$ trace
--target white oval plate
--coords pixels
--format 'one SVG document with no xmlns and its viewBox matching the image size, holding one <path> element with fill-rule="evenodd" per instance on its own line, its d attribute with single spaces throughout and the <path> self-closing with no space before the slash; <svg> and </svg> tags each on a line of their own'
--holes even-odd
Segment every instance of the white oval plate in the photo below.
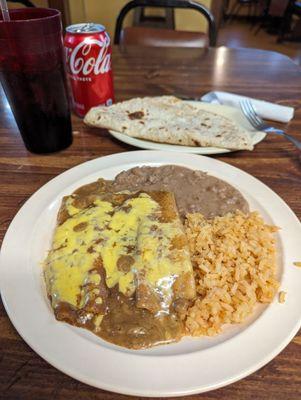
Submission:
<svg viewBox="0 0 301 400">
<path fill-rule="evenodd" d="M 22 207 L 10 225 L 3 242 L 0 260 L 0 288 L 6 310 L 14 326 L 25 341 L 42 357 L 55 367 L 76 379 L 96 387 L 120 393 L 141 396 L 178 396 L 203 392 L 224 386 L 244 377 L 266 364 L 288 344 L 300 327 L 300 313 L 301 295 L 300 286 L 301 272 L 292 262 L 301 260 L 301 224 L 287 205 L 271 190 L 261 182 L 244 172 L 225 163 L 210 158 L 187 154 L 176 155 L 171 152 L 139 151 L 112 155 L 87 162 L 68 170 L 52 180 L 35 193 Z M 71 193 L 75 188 L 101 177 L 111 179 L 121 171 L 135 166 L 148 165 L 157 166 L 172 163 L 207 172 L 226 181 L 240 190 L 249 203 L 251 209 L 259 210 L 267 222 L 278 225 L 281 229 L 278 235 L 279 263 L 279 276 L 281 280 L 281 289 L 288 292 L 287 301 L 280 305 L 276 298 L 271 305 L 259 307 L 251 318 L 241 325 L 227 327 L 224 333 L 214 338 L 186 338 L 178 343 L 161 346 L 146 350 L 132 351 L 108 343 L 87 331 L 55 320 L 46 296 L 40 263 L 49 247 L 58 209 L 63 195 Z"/>
<path fill-rule="evenodd" d="M 113 130 L 109 130 L 110 134 L 115 138 L 125 143 L 139 148 L 152 150 L 171 151 L 186 153 L 192 153 L 205 155 L 229 153 L 238 150 L 232 150 L 214 147 L 202 147 L 184 146 L 160 143 L 134 138 Z M 231 119 L 238 125 L 244 129 L 249 133 L 252 143 L 254 146 L 260 142 L 266 137 L 266 133 L 261 131 L 256 131 L 245 118 L 240 110 L 233 107 L 221 105 L 204 103 L 205 102 L 191 101 L 186 101 L 204 110 L 216 113 Z"/>
</svg>

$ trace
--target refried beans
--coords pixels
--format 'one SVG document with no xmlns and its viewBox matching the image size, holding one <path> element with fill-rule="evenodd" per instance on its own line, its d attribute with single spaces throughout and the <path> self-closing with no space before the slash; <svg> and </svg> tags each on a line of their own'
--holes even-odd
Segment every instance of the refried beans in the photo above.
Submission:
<svg viewBox="0 0 301 400">
<path fill-rule="evenodd" d="M 222 216 L 228 213 L 238 210 L 245 212 L 249 211 L 248 204 L 239 191 L 224 181 L 209 175 L 207 173 L 175 165 L 167 165 L 159 167 L 137 167 L 124 171 L 117 175 L 114 181 L 112 181 L 112 189 L 115 191 L 130 190 L 128 191 L 142 190 L 155 191 L 160 190 L 174 192 L 179 213 L 182 219 L 189 213 L 201 213 L 207 218 L 211 218 L 217 216 Z"/>
</svg>

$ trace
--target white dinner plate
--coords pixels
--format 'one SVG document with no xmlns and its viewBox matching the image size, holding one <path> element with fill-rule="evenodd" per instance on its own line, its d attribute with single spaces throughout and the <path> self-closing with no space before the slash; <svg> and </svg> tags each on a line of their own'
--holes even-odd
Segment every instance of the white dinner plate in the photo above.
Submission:
<svg viewBox="0 0 301 400">
<path fill-rule="evenodd" d="M 25 341 L 42 357 L 55 367 L 76 379 L 99 388 L 121 393 L 142 396 L 177 396 L 203 392 L 224 386 L 245 377 L 270 361 L 289 343 L 300 327 L 301 282 L 301 270 L 294 266 L 292 262 L 301 261 L 301 224 L 290 209 L 272 190 L 250 175 L 221 161 L 191 154 L 176 154 L 171 152 L 137 151 L 103 157 L 79 165 L 61 174 L 42 187 L 24 204 L 11 223 L 3 242 L 0 261 L 0 288 L 6 310 L 14 326 Z M 242 325 L 233 325 L 226 327 L 224 333 L 212 338 L 186 338 L 178 343 L 159 346 L 150 349 L 137 351 L 125 349 L 106 342 L 88 331 L 55 320 L 45 292 L 41 263 L 49 247 L 57 213 L 62 197 L 82 185 L 93 181 L 100 177 L 110 179 L 123 170 L 142 165 L 157 166 L 166 164 L 176 164 L 207 172 L 230 183 L 244 195 L 252 210 L 258 210 L 267 222 L 282 227 L 277 236 L 279 275 L 282 290 L 287 291 L 287 301 L 281 305 L 276 297 L 270 305 L 257 307 L 255 314 Z"/>
<path fill-rule="evenodd" d="M 110 134 L 115 138 L 125 143 L 139 148 L 152 150 L 171 151 L 187 153 L 192 153 L 206 155 L 227 153 L 235 151 L 237 150 L 232 150 L 214 147 L 207 147 L 185 146 L 175 145 L 155 142 L 134 138 L 113 130 L 109 130 Z M 257 131 L 252 127 L 239 109 L 233 107 L 215 104 L 210 104 L 197 101 L 185 101 L 201 109 L 219 114 L 233 120 L 238 125 L 249 133 L 251 141 L 254 146 L 264 139 L 266 135 L 266 133 L 262 131 Z"/>
</svg>

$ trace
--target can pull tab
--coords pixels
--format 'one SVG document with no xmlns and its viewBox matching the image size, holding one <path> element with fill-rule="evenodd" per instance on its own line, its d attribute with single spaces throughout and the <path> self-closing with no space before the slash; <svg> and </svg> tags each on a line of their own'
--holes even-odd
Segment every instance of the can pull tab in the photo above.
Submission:
<svg viewBox="0 0 301 400">
<path fill-rule="evenodd" d="M 80 24 L 75 24 L 67 27 L 66 30 L 67 32 L 72 33 L 91 33 L 104 32 L 105 30 L 104 26 L 100 24 L 90 23 L 78 23 Z"/>
<path fill-rule="evenodd" d="M 93 23 L 85 23 L 87 24 L 83 24 L 81 28 L 76 31 L 78 32 L 89 32 L 93 31 Z"/>
</svg>

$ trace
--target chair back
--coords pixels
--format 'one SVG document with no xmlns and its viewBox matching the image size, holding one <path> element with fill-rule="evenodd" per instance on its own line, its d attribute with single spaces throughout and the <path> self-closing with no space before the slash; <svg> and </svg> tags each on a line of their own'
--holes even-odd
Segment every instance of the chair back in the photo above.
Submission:
<svg viewBox="0 0 301 400">
<path fill-rule="evenodd" d="M 129 11 L 135 8 L 140 7 L 165 8 L 192 9 L 197 11 L 205 17 L 208 22 L 209 30 L 209 46 L 216 46 L 216 37 L 217 37 L 215 21 L 213 16 L 207 8 L 201 4 L 195 1 L 191 0 L 132 0 L 123 7 L 120 12 L 117 19 L 116 23 L 114 41 L 115 44 L 119 44 L 121 36 L 123 24 L 125 18 Z"/>
<path fill-rule="evenodd" d="M 25 6 L 28 7 L 35 7 L 35 5 L 29 0 L 8 0 L 8 2 L 16 3 L 20 3 Z"/>
</svg>

